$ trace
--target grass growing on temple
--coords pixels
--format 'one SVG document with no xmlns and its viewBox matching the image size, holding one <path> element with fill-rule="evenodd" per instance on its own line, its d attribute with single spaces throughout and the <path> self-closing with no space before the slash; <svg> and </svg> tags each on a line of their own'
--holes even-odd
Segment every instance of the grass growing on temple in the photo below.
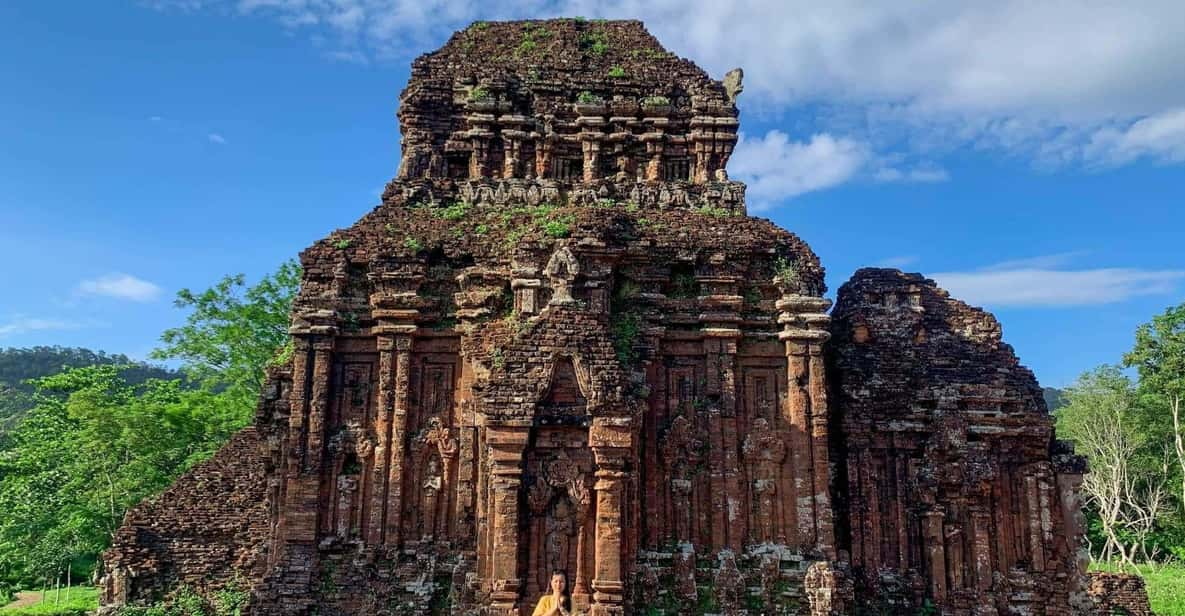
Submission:
<svg viewBox="0 0 1185 616">
<path fill-rule="evenodd" d="M 70 616 L 93 612 L 98 609 L 98 588 L 84 586 L 80 587 L 53 589 L 39 589 L 21 592 L 10 604 L 0 608 L 0 613 L 4 616 Z"/>
<path fill-rule="evenodd" d="M 1185 616 L 1185 564 L 1178 563 L 1160 564 L 1137 564 L 1137 571 L 1144 579 L 1149 598 L 1150 606 L 1157 616 Z M 1108 563 L 1093 563 L 1090 568 L 1094 570 L 1123 573 L 1132 573 L 1130 567 L 1125 569 Z"/>
</svg>

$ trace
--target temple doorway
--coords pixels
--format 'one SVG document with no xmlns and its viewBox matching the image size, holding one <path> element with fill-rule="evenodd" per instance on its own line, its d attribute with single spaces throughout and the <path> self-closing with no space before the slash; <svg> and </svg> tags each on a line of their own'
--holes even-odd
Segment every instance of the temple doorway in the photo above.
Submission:
<svg viewBox="0 0 1185 616">
<path fill-rule="evenodd" d="M 556 570 L 566 571 L 574 608 L 584 612 L 588 610 L 594 559 L 595 518 L 594 479 L 594 462 L 588 439 L 589 418 L 586 399 L 581 390 L 575 367 L 571 359 L 559 358 L 553 367 L 550 384 L 536 411 L 535 421 L 526 453 L 523 484 L 526 502 L 523 533 L 520 545 L 524 547 L 525 585 L 524 614 L 529 615 L 538 599 L 548 592 L 551 573 Z"/>
</svg>

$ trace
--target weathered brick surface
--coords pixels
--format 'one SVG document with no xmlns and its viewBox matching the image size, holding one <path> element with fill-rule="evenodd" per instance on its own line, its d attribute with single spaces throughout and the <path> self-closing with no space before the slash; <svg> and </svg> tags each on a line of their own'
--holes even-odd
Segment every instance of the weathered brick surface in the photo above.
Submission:
<svg viewBox="0 0 1185 616">
<path fill-rule="evenodd" d="M 1150 607 L 1144 580 L 1137 575 L 1093 571 L 1088 574 L 1087 591 L 1099 614 L 1109 616 L 1153 616 L 1154 614 Z"/>
<path fill-rule="evenodd" d="M 185 585 L 199 592 L 222 587 L 238 575 L 245 587 L 262 574 L 268 527 L 264 447 L 256 428 L 248 428 L 232 438 L 211 460 L 195 467 L 157 498 L 145 502 L 128 512 L 103 561 L 102 601 L 105 605 L 150 603 Z"/>
<path fill-rule="evenodd" d="M 837 446 L 842 474 L 837 483 L 841 543 L 850 546 L 853 571 L 866 597 L 918 606 L 925 597 L 954 613 L 995 614 L 1025 613 L 1070 614 L 1089 608 L 1082 591 L 1084 552 L 1078 488 L 1085 463 L 1053 440 L 1053 425 L 1034 375 L 1019 364 L 1010 347 L 1002 342 L 1000 325 L 992 315 L 957 301 L 920 275 L 866 268 L 857 272 L 839 291 L 829 348 L 840 436 Z"/>
<path fill-rule="evenodd" d="M 291 317 L 295 351 L 289 371 L 273 374 L 254 428 L 265 442 L 267 534 L 257 545 L 225 544 L 235 554 L 264 550 L 264 571 L 253 578 L 253 612 L 264 614 L 528 614 L 554 568 L 566 569 L 577 608 L 596 615 L 635 613 L 846 614 L 863 603 L 908 614 L 930 601 L 949 614 L 1065 614 L 1085 600 L 1076 556 L 1081 536 L 1076 489 L 1082 461 L 1052 445 L 1052 426 L 1031 373 L 1018 366 L 992 317 L 953 301 L 927 281 L 895 272 L 863 271 L 842 290 L 832 326 L 820 262 L 804 241 L 765 220 L 746 216 L 743 187 L 722 171 L 736 141 L 739 71 L 720 82 L 666 51 L 636 22 L 553 21 L 476 24 L 416 61 L 399 109 L 404 159 L 375 211 L 302 252 L 304 279 Z M 107 557 L 159 589 L 173 586 L 132 536 Z"/>
</svg>

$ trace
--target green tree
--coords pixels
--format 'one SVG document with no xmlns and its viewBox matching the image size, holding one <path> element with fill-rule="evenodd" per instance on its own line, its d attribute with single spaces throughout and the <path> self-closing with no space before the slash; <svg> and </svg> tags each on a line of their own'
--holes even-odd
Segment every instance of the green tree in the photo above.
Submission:
<svg viewBox="0 0 1185 616">
<path fill-rule="evenodd" d="M 1104 560 L 1117 559 L 1133 567 L 1135 556 L 1148 557 L 1147 540 L 1163 513 L 1163 473 L 1155 473 L 1155 463 L 1149 460 L 1150 442 L 1140 428 L 1138 398 L 1132 381 L 1115 366 L 1103 366 L 1081 376 L 1064 394 L 1066 402 L 1056 413 L 1058 434 L 1075 442 L 1077 450 L 1088 458 L 1091 470 L 1083 479 L 1083 490 L 1099 535 L 1092 543 L 1102 540 L 1102 547 L 1095 552 Z"/>
<path fill-rule="evenodd" d="M 1185 399 L 1185 303 L 1168 309 L 1137 329 L 1134 348 L 1124 356 L 1125 365 L 1136 368 L 1140 377 L 1140 387 L 1157 410 L 1160 417 L 1167 415 L 1168 421 L 1168 427 L 1180 482 L 1179 507 L 1185 507 L 1185 429 L 1182 416 Z"/>
<path fill-rule="evenodd" d="M 11 442 L 0 452 L 0 573 L 28 581 L 59 577 L 68 567 L 84 573 L 108 544 L 129 508 L 164 489 L 181 473 L 210 454 L 245 423 L 241 413 L 224 393 L 182 387 L 181 380 L 150 380 L 140 385 L 130 385 L 123 376 L 125 366 L 99 365 L 68 370 L 36 381 L 36 405 L 12 434 Z"/>
<path fill-rule="evenodd" d="M 175 303 L 178 307 L 191 310 L 185 325 L 165 331 L 162 335 L 163 346 L 153 351 L 151 355 L 156 360 L 182 360 L 186 374 L 210 388 L 226 391 L 230 397 L 249 411 L 264 381 L 266 366 L 271 362 L 285 360 L 289 350 L 289 311 L 301 277 L 300 265 L 290 260 L 255 285 L 247 288 L 244 275 L 227 276 L 214 286 L 200 293 L 182 288 Z"/>
</svg>

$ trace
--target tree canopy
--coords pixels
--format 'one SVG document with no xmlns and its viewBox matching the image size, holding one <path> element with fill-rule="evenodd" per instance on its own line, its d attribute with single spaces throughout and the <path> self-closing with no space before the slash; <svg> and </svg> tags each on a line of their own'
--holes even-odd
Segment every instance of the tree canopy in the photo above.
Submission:
<svg viewBox="0 0 1185 616">
<path fill-rule="evenodd" d="M 126 357 L 85 350 L 43 347 L 0 351 L 0 376 L 14 382 L 0 392 L 0 400 L 24 406 L 6 438 L 0 440 L 0 597 L 10 588 L 61 578 L 68 570 L 83 577 L 89 573 L 130 507 L 161 492 L 181 473 L 212 455 L 230 436 L 249 423 L 268 363 L 282 357 L 287 342 L 288 313 L 301 275 L 296 263 L 290 262 L 250 287 L 242 276 L 229 276 L 203 292 L 180 291 L 176 304 L 189 312 L 185 325 L 165 332 L 153 358 L 182 361 L 181 373 L 129 361 Z"/>
</svg>

